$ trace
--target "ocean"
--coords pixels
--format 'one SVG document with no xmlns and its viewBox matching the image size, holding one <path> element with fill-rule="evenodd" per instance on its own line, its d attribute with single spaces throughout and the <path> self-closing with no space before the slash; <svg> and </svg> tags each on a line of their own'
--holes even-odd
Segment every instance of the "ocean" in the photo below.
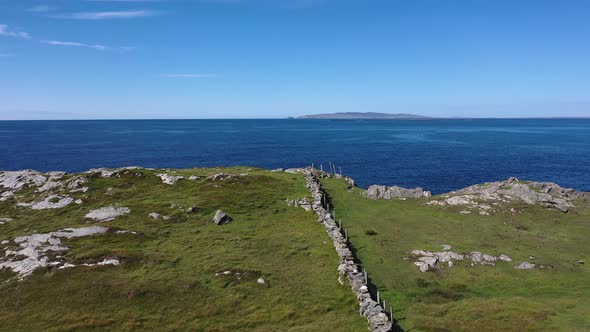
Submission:
<svg viewBox="0 0 590 332">
<path fill-rule="evenodd" d="M 92 121 L 0 121 L 0 170 L 34 169 L 41 171 L 59 170 L 77 172 L 99 167 L 139 166 L 161 168 L 182 168 L 243 165 L 270 169 L 307 166 L 312 164 L 326 168 L 330 162 L 342 169 L 343 174 L 353 177 L 362 188 L 374 184 L 397 185 L 408 187 L 422 187 L 438 194 L 478 183 L 500 180 L 513 176 L 523 179 L 553 182 L 580 190 L 590 191 L 590 119 L 453 119 L 419 120 L 313 120 L 278 119 L 274 120 L 118 120 Z"/>
</svg>

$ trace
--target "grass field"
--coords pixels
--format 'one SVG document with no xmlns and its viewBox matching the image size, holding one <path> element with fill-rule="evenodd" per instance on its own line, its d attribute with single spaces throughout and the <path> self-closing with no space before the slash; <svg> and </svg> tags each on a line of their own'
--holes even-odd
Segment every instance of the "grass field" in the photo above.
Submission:
<svg viewBox="0 0 590 332">
<path fill-rule="evenodd" d="M 336 217 L 342 220 L 358 256 L 368 271 L 370 280 L 379 290 L 383 299 L 395 306 L 394 316 L 405 331 L 586 331 L 590 330 L 590 236 L 590 209 L 579 209 L 566 214 L 530 206 L 517 206 L 525 212 L 519 215 L 503 214 L 487 216 L 458 214 L 458 209 L 422 206 L 426 200 L 407 200 L 375 201 L 363 198 L 361 189 L 347 190 L 343 180 L 323 179 L 322 184 L 336 210 Z M 410 261 L 405 259 L 413 249 L 440 251 L 443 244 L 453 245 L 453 252 L 478 251 L 492 255 L 506 254 L 513 258 L 514 262 L 499 262 L 494 266 L 470 266 L 464 262 L 437 270 L 423 273 Z M 516 270 L 512 267 L 523 260 L 548 267 L 543 269 Z M 573 264 L 581 259 L 587 264 Z M 535 256 L 534 262 L 528 256 Z"/>
<path fill-rule="evenodd" d="M 337 281 L 338 258 L 325 232 L 313 213 L 287 206 L 284 200 L 308 196 L 302 176 L 280 172 L 276 173 L 246 168 L 226 169 L 193 169 L 168 172 L 177 175 L 208 175 L 221 172 L 249 174 L 224 180 L 182 180 L 173 186 L 164 184 L 152 171 L 142 170 L 118 177 L 91 179 L 88 193 L 75 193 L 74 197 L 84 200 L 82 205 L 71 204 L 62 209 L 34 211 L 27 208 L 17 208 L 14 201 L 0 202 L 0 216 L 15 218 L 0 227 L 0 240 L 72 227 L 99 225 L 134 231 L 138 234 L 109 234 L 70 240 L 66 244 L 72 248 L 66 256 L 74 262 L 97 261 L 105 257 L 119 257 L 123 263 L 119 266 L 81 267 L 59 270 L 42 268 L 23 281 L 16 281 L 13 274 L 4 270 L 0 274 L 0 331 L 146 330 L 171 331 L 181 330 L 200 331 L 366 331 L 367 322 L 358 315 L 358 305 L 348 285 L 341 286 Z M 132 212 L 109 222 L 99 223 L 83 219 L 87 211 L 109 205 L 129 207 Z M 234 222 L 219 227 L 210 221 L 218 208 L 233 216 Z M 170 220 L 148 218 L 150 212 L 171 216 Z M 218 272 L 232 270 L 232 276 L 214 276 Z M 255 282 L 260 276 L 268 282 L 265 286 Z M 29 189 L 24 195 L 34 195 Z M 234 272 L 241 272 L 238 280 Z"/>
</svg>

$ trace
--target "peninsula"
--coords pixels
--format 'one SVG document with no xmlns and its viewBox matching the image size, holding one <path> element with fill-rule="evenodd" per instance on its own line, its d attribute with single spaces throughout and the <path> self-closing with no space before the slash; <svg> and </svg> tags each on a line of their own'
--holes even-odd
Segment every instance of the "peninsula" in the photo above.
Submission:
<svg viewBox="0 0 590 332">
<path fill-rule="evenodd" d="M 310 115 L 305 115 L 297 118 L 300 119 L 370 119 L 381 120 L 392 119 L 409 120 L 432 119 L 431 117 L 424 116 L 411 114 L 399 113 L 396 114 L 392 113 L 363 112 L 362 112 L 339 112 L 335 113 L 330 113 Z"/>
</svg>

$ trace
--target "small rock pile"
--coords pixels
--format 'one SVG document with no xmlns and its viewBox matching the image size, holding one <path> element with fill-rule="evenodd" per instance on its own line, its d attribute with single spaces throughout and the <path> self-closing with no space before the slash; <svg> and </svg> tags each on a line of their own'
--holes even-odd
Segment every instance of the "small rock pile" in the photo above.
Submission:
<svg viewBox="0 0 590 332">
<path fill-rule="evenodd" d="M 318 221 L 324 225 L 340 258 L 340 263 L 338 267 L 340 278 L 345 277 L 350 283 L 351 287 L 359 302 L 360 310 L 361 314 L 367 318 L 371 331 L 380 332 L 391 331 L 393 327 L 393 323 L 388 317 L 380 303 L 372 299 L 367 286 L 367 280 L 354 261 L 354 258 L 345 238 L 342 234 L 334 219 L 323 205 L 324 201 L 324 194 L 321 189 L 320 183 L 318 179 L 317 171 L 312 168 L 305 168 L 302 172 L 306 180 L 306 185 L 311 194 L 313 200 L 312 207 L 315 212 L 318 216 Z"/>
<path fill-rule="evenodd" d="M 426 191 L 421 188 L 408 189 L 396 186 L 389 187 L 381 185 L 372 185 L 365 191 L 364 196 L 367 198 L 375 200 L 380 199 L 384 199 L 389 200 L 395 198 L 416 198 L 429 197 L 432 195 L 430 191 Z"/>
<path fill-rule="evenodd" d="M 297 200 L 293 200 L 287 199 L 286 201 L 288 206 L 295 207 L 300 207 L 304 209 L 306 210 L 304 211 L 311 211 L 312 209 L 312 205 L 310 201 L 306 198 L 304 198 Z"/>
<path fill-rule="evenodd" d="M 453 267 L 455 261 L 471 260 L 470 266 L 481 265 L 485 265 L 494 266 L 497 261 L 509 262 L 513 260 L 510 257 L 504 254 L 498 256 L 494 256 L 475 251 L 465 254 L 461 254 L 449 251 L 435 252 L 420 250 L 413 250 L 411 253 L 411 257 L 415 259 L 414 264 L 418 266 L 421 272 L 426 272 L 440 267 L 439 263 L 447 263 L 448 267 Z"/>
<path fill-rule="evenodd" d="M 187 179 L 190 181 L 194 181 L 200 179 L 201 177 L 193 175 L 192 175 L 187 178 L 183 176 L 176 176 L 164 173 L 160 173 L 155 175 L 160 178 L 164 184 L 170 185 L 174 185 L 180 180 Z"/>
<path fill-rule="evenodd" d="M 143 169 L 148 170 L 154 170 L 151 168 L 144 168 L 136 166 L 128 166 L 130 167 L 114 168 L 101 168 L 91 169 L 85 172 L 87 174 L 90 176 L 96 176 L 104 178 L 109 178 L 114 176 L 119 177 L 123 175 L 129 175 L 133 173 L 130 171 Z M 143 174 L 137 172 L 133 175 L 140 176 Z"/>
<path fill-rule="evenodd" d="M 206 177 L 206 179 L 212 181 L 216 181 L 228 179 L 233 177 L 233 175 L 228 173 L 218 173 L 210 176 Z"/>
</svg>

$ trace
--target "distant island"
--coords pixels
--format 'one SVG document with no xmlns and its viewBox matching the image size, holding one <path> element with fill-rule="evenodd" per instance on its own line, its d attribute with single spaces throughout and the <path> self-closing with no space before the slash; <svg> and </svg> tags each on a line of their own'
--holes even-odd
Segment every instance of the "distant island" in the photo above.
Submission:
<svg viewBox="0 0 590 332">
<path fill-rule="evenodd" d="M 312 115 L 305 115 L 297 118 L 300 119 L 430 119 L 431 117 L 409 114 L 400 113 L 396 114 L 388 113 L 366 112 L 339 112 L 337 113 L 318 114 Z"/>
</svg>

